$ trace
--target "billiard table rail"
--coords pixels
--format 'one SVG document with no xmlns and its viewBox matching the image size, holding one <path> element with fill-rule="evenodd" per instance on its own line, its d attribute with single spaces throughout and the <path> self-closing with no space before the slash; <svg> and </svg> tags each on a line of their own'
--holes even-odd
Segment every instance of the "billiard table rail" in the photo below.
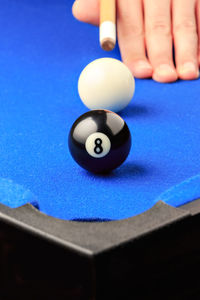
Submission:
<svg viewBox="0 0 200 300">
<path fill-rule="evenodd" d="M 198 237 L 200 228 L 199 200 L 196 200 L 196 210 L 194 204 L 185 205 L 181 208 L 174 208 L 160 201 L 149 210 L 135 217 L 118 221 L 100 222 L 87 222 L 67 221 L 50 217 L 41 212 L 29 203 L 14 210 L 0 204 L 0 299 L 46 299 L 50 300 L 57 299 L 62 300 L 66 299 L 79 300 L 85 299 L 89 300 L 127 299 L 133 299 L 134 295 L 140 292 L 140 299 L 195 299 L 196 295 L 200 295 L 199 279 L 197 275 L 200 264 L 200 242 Z"/>
<path fill-rule="evenodd" d="M 3 205 L 0 205 L 0 220 L 11 225 L 51 241 L 77 252 L 80 252 L 84 255 L 95 255 L 104 251 L 108 251 L 111 249 L 139 238 L 154 231 L 178 221 L 186 217 L 189 215 L 188 211 L 174 208 L 160 201 L 149 210 L 137 216 L 118 221 L 100 222 L 80 222 L 63 220 L 46 215 L 30 204 L 25 205 L 14 209 L 9 208 Z"/>
</svg>

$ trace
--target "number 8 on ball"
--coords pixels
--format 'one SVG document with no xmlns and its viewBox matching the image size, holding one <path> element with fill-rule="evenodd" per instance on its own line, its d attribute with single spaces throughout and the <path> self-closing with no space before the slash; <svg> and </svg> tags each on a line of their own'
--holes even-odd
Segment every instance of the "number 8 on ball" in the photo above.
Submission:
<svg viewBox="0 0 200 300">
<path fill-rule="evenodd" d="M 131 137 L 129 129 L 126 123 L 120 116 L 113 112 L 106 110 L 92 110 L 79 117 L 74 123 L 70 131 L 68 141 L 70 153 L 76 162 L 82 167 L 89 171 L 96 173 L 101 173 L 108 172 L 120 166 L 125 160 L 130 152 L 131 144 Z"/>
<path fill-rule="evenodd" d="M 87 139 L 85 145 L 86 150 L 90 156 L 97 158 L 101 158 L 107 155 L 109 152 L 111 148 L 111 143 L 109 139 L 105 134 L 100 132 L 98 132 L 91 134 Z"/>
</svg>

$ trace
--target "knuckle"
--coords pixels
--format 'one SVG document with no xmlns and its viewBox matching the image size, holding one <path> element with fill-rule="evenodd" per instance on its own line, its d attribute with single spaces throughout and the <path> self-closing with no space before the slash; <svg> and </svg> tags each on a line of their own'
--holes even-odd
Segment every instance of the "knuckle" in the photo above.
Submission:
<svg viewBox="0 0 200 300">
<path fill-rule="evenodd" d="M 151 22 L 151 24 L 148 30 L 147 29 L 147 33 L 152 34 L 159 33 L 169 36 L 167 35 L 171 35 L 171 28 L 169 24 L 165 21 L 166 20 L 162 18 L 158 18 Z"/>
<path fill-rule="evenodd" d="M 144 33 L 142 28 L 138 28 L 137 26 L 132 26 L 131 28 L 130 26 L 129 38 L 130 36 L 130 35 L 134 37 L 140 38 L 138 37 L 144 37 Z"/>
<path fill-rule="evenodd" d="M 195 32 L 196 34 L 197 30 L 195 22 L 187 18 L 183 20 L 182 21 L 182 22 L 175 24 L 173 29 L 174 33 L 186 31 L 193 32 Z"/>
<path fill-rule="evenodd" d="M 133 26 L 132 31 L 134 35 L 135 36 L 140 37 L 144 36 L 144 33 L 143 28 L 137 26 Z"/>
<path fill-rule="evenodd" d="M 132 17 L 130 14 L 131 13 L 126 11 L 124 12 L 119 12 L 118 17 L 118 23 L 120 30 L 121 31 L 123 32 L 123 36 L 129 38 L 133 36 L 140 37 L 144 36 L 144 29 L 143 25 L 140 26 L 138 21 L 137 23 L 135 19 L 134 21 Z"/>
<path fill-rule="evenodd" d="M 124 24 L 124 28 L 123 32 L 124 38 L 137 37 L 142 37 L 144 36 L 144 32 L 143 27 L 141 27 L 137 25 L 127 21 Z"/>
</svg>

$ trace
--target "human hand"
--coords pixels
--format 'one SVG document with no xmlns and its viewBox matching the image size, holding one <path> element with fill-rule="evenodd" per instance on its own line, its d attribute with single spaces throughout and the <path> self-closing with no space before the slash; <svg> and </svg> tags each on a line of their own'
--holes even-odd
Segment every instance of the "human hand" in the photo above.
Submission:
<svg viewBox="0 0 200 300">
<path fill-rule="evenodd" d="M 199 77 L 200 51 L 200 0 L 117 0 L 117 20 L 118 42 L 123 62 L 129 67 L 135 77 L 140 78 L 147 78 L 151 77 L 158 82 L 171 82 L 175 81 L 179 78 L 185 80 L 195 79 Z M 99 24 L 99 0 L 76 0 L 72 9 L 73 14 L 78 20 L 96 25 Z M 173 57 L 173 47 L 174 49 L 174 60 Z"/>
</svg>

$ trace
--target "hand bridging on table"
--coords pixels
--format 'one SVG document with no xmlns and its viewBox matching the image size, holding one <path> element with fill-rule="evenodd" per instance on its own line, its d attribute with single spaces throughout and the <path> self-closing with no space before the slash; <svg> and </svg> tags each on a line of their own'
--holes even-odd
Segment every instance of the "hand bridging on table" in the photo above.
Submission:
<svg viewBox="0 0 200 300">
<path fill-rule="evenodd" d="M 185 80 L 195 79 L 199 77 L 200 51 L 200 0 L 117 0 L 117 19 L 118 41 L 123 62 L 130 68 L 134 76 L 138 78 L 146 78 L 151 77 L 155 80 L 161 82 L 171 82 L 175 81 L 179 78 Z M 78 20 L 96 25 L 99 24 L 99 0 L 76 0 L 72 8 L 73 14 Z M 173 57 L 173 47 L 174 49 L 174 60 Z"/>
</svg>

